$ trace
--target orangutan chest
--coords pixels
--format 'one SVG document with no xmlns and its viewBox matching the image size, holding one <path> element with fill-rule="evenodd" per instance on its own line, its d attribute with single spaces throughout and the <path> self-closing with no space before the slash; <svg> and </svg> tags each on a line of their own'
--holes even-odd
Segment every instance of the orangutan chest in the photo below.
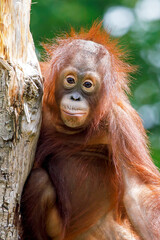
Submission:
<svg viewBox="0 0 160 240">
<path fill-rule="evenodd" d="M 83 232 L 91 226 L 107 212 L 110 206 L 110 200 L 112 197 L 113 188 L 109 180 L 112 170 L 110 165 L 108 161 L 108 156 L 106 151 L 98 150 L 95 151 L 93 148 L 89 148 L 82 151 L 76 151 L 71 155 L 62 156 L 60 151 L 56 154 L 52 155 L 48 161 L 48 165 L 47 169 L 56 192 L 56 206 L 59 212 L 61 217 L 67 224 L 67 234 L 69 233 L 74 235 L 78 232 Z"/>
<path fill-rule="evenodd" d="M 72 208 L 72 213 L 77 214 L 77 211 L 81 212 L 86 208 L 91 210 L 93 207 L 94 209 L 98 202 L 100 206 L 103 201 L 106 201 L 107 196 L 111 195 L 111 188 L 109 180 L 108 182 L 110 171 L 107 157 L 106 152 L 102 154 L 102 150 L 98 151 L 95 151 L 91 148 L 79 152 L 75 152 L 71 157 L 71 155 L 67 156 L 62 156 L 59 154 L 52 157 L 49 163 L 51 171 L 50 176 L 52 176 L 52 181 L 54 186 L 57 193 L 57 201 L 61 202 L 62 205 L 68 203 L 68 208 Z"/>
</svg>

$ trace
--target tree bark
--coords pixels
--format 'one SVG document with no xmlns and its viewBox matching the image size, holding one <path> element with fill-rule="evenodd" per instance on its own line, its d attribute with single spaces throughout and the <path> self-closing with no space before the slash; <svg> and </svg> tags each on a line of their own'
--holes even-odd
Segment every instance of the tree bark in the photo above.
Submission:
<svg viewBox="0 0 160 240">
<path fill-rule="evenodd" d="M 36 57 L 32 38 L 29 27 L 30 19 L 30 12 L 31 0 L 0 0 L 0 240 L 18 240 L 18 234 L 17 215 L 19 219 L 19 202 L 24 183 L 31 168 L 33 162 L 37 140 L 38 138 L 41 120 L 41 107 L 42 87 L 40 70 L 38 61 Z"/>
</svg>

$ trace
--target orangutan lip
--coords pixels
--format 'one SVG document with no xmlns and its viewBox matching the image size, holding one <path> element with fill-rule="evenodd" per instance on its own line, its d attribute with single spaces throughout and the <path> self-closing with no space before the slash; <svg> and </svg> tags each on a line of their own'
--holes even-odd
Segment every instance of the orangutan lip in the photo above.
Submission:
<svg viewBox="0 0 160 240">
<path fill-rule="evenodd" d="M 75 112 L 77 111 L 73 112 L 70 112 L 63 109 L 62 110 L 63 112 L 68 115 L 73 116 L 81 116 L 85 114 L 87 113 L 85 112 L 81 112 L 79 111 Z"/>
</svg>

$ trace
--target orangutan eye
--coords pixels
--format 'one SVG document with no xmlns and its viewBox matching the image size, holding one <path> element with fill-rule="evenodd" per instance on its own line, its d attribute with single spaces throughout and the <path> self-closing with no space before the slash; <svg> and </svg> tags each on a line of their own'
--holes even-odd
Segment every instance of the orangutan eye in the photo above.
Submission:
<svg viewBox="0 0 160 240">
<path fill-rule="evenodd" d="M 69 84 L 74 84 L 75 83 L 75 79 L 71 77 L 67 77 L 67 79 L 66 79 Z"/>
<path fill-rule="evenodd" d="M 82 85 L 82 89 L 86 92 L 93 92 L 95 88 L 95 87 L 94 83 L 90 80 L 85 80 Z"/>
<path fill-rule="evenodd" d="M 64 80 L 64 87 L 68 89 L 73 88 L 76 84 L 76 80 L 74 76 L 72 75 L 68 75 Z"/>
<path fill-rule="evenodd" d="M 93 86 L 92 82 L 88 81 L 85 81 L 83 85 L 85 88 L 91 88 Z"/>
</svg>

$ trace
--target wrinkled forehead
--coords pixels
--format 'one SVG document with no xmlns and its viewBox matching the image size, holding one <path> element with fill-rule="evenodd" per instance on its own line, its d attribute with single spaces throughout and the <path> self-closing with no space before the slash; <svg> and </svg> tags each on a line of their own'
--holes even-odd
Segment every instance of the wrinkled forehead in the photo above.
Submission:
<svg viewBox="0 0 160 240">
<path fill-rule="evenodd" d="M 84 40 L 75 40 L 71 43 L 70 44 L 69 49 L 70 54 L 72 54 L 71 62 L 72 66 L 79 67 L 84 69 L 86 68 L 90 69 L 97 68 L 102 62 L 105 58 L 105 61 L 109 61 L 109 53 L 105 47 L 100 44 L 96 43 L 92 41 Z"/>
</svg>

